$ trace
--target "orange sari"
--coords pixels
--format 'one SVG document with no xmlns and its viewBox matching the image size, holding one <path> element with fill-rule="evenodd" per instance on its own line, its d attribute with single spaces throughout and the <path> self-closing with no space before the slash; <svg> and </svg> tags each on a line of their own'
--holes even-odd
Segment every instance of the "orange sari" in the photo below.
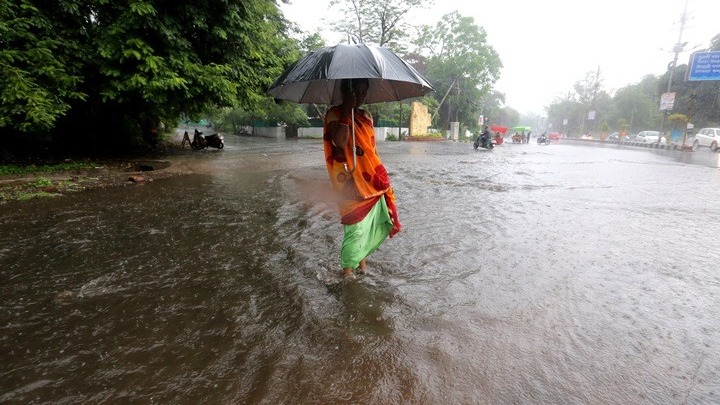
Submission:
<svg viewBox="0 0 720 405">
<path fill-rule="evenodd" d="M 386 170 L 377 154 L 372 117 L 368 112 L 361 110 L 354 116 L 354 122 L 356 143 L 357 166 L 352 174 L 346 172 L 343 165 L 347 163 L 349 171 L 353 169 L 352 134 L 344 150 L 335 146 L 328 131 L 328 124 L 340 119 L 340 107 L 336 106 L 331 108 L 325 116 L 324 131 L 324 148 L 326 165 L 333 187 L 341 196 L 338 206 L 341 217 L 341 223 L 348 225 L 358 223 L 363 219 L 381 197 L 385 198 L 393 223 L 393 228 L 390 233 L 391 237 L 399 231 L 401 227 L 397 214 L 395 203 L 395 197 Z"/>
</svg>

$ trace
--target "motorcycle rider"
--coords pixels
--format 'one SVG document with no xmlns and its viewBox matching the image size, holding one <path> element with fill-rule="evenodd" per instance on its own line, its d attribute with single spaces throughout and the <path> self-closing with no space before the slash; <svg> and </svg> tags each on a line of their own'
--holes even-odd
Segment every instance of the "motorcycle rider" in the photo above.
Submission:
<svg viewBox="0 0 720 405">
<path fill-rule="evenodd" d="M 480 146 L 483 147 L 487 147 L 487 143 L 491 141 L 490 140 L 491 135 L 488 126 L 484 126 L 484 129 L 480 136 Z"/>
</svg>

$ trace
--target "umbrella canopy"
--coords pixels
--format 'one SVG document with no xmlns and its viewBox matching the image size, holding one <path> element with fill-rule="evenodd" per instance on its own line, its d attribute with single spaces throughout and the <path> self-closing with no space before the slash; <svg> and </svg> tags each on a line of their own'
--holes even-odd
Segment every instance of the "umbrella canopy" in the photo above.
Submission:
<svg viewBox="0 0 720 405">
<path fill-rule="evenodd" d="M 493 125 L 495 126 L 491 126 L 490 129 L 493 132 L 497 132 L 502 134 L 506 134 L 508 128 L 503 126 Z"/>
<path fill-rule="evenodd" d="M 531 129 L 531 127 L 527 126 L 519 126 L 512 128 L 513 133 L 514 132 L 523 132 L 521 131 L 529 132 Z"/>
<path fill-rule="evenodd" d="M 398 101 L 403 99 L 422 96 L 433 90 L 429 82 L 411 66 L 392 52 L 385 48 L 360 44 L 339 44 L 331 47 L 325 47 L 311 53 L 297 61 L 280 76 L 270 87 L 267 93 L 277 99 L 292 101 L 298 103 L 341 104 L 342 100 L 340 85 L 341 79 L 365 78 L 369 80 L 369 87 L 365 102 L 369 104 L 383 102 Z"/>
</svg>

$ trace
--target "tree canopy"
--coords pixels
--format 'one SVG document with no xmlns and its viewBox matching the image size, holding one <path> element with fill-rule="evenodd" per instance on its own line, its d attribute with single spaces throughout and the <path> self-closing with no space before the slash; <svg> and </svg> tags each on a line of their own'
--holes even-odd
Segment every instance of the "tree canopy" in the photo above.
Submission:
<svg viewBox="0 0 720 405">
<path fill-rule="evenodd" d="M 154 143 L 160 122 L 174 123 L 181 114 L 196 116 L 213 105 L 251 107 L 264 99 L 265 89 L 288 63 L 298 57 L 297 44 L 284 36 L 287 26 L 274 1 L 258 0 L 235 0 L 193 1 L 131 0 L 127 2 L 113 2 L 105 0 L 63 0 L 43 1 L 19 0 L 14 2 L 0 2 L 0 44 L 0 133 L 18 139 L 40 132 L 48 133 L 55 141 L 77 141 L 98 135 L 127 141 L 141 135 L 146 143 Z"/>
<path fill-rule="evenodd" d="M 419 0 L 332 0 L 331 5 L 339 7 L 344 17 L 332 23 L 335 30 L 342 33 L 350 34 L 356 38 L 358 42 L 382 46 L 397 52 L 403 52 L 407 44 L 406 39 L 410 37 L 413 28 L 407 21 L 406 16 L 410 10 L 429 6 L 434 2 Z"/>
<path fill-rule="evenodd" d="M 484 106 L 482 102 L 484 96 L 488 94 L 499 77 L 502 64 L 496 51 L 488 44 L 485 30 L 476 24 L 474 18 L 462 16 L 457 11 L 442 17 L 435 26 L 422 26 L 419 37 L 413 42 L 417 49 L 416 53 L 425 57 L 425 73 L 429 81 L 435 86 L 436 96 L 442 103 L 440 110 L 442 126 L 449 127 L 449 121 L 460 121 L 470 128 L 475 126 Z"/>
</svg>

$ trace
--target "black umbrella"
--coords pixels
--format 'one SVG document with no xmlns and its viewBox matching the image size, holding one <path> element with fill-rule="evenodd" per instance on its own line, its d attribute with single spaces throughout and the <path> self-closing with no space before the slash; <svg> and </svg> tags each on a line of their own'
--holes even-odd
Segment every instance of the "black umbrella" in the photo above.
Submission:
<svg viewBox="0 0 720 405">
<path fill-rule="evenodd" d="M 409 98 L 422 96 L 433 90 L 429 82 L 411 66 L 388 49 L 362 44 L 340 44 L 330 47 L 325 47 L 311 53 L 297 61 L 282 74 L 269 88 L 268 94 L 277 99 L 301 103 L 340 104 L 342 100 L 341 85 L 342 79 L 353 79 L 360 78 L 369 80 L 369 87 L 365 102 L 369 104 L 382 102 L 397 101 Z M 353 154 L 353 168 L 349 169 L 345 163 L 345 172 L 352 173 L 356 168 L 356 154 Z M 353 115 L 352 136 L 352 148 L 355 149 L 355 129 Z"/>
<path fill-rule="evenodd" d="M 433 90 L 429 82 L 411 66 L 392 52 L 385 48 L 360 44 L 340 44 L 330 47 L 325 47 L 311 53 L 297 61 L 280 76 L 269 88 L 268 94 L 278 99 L 301 103 L 338 104 L 342 102 L 340 87 L 341 79 L 365 78 L 369 80 L 369 89 L 365 102 L 369 104 L 382 102 L 397 101 L 409 98 L 422 96 Z"/>
</svg>

